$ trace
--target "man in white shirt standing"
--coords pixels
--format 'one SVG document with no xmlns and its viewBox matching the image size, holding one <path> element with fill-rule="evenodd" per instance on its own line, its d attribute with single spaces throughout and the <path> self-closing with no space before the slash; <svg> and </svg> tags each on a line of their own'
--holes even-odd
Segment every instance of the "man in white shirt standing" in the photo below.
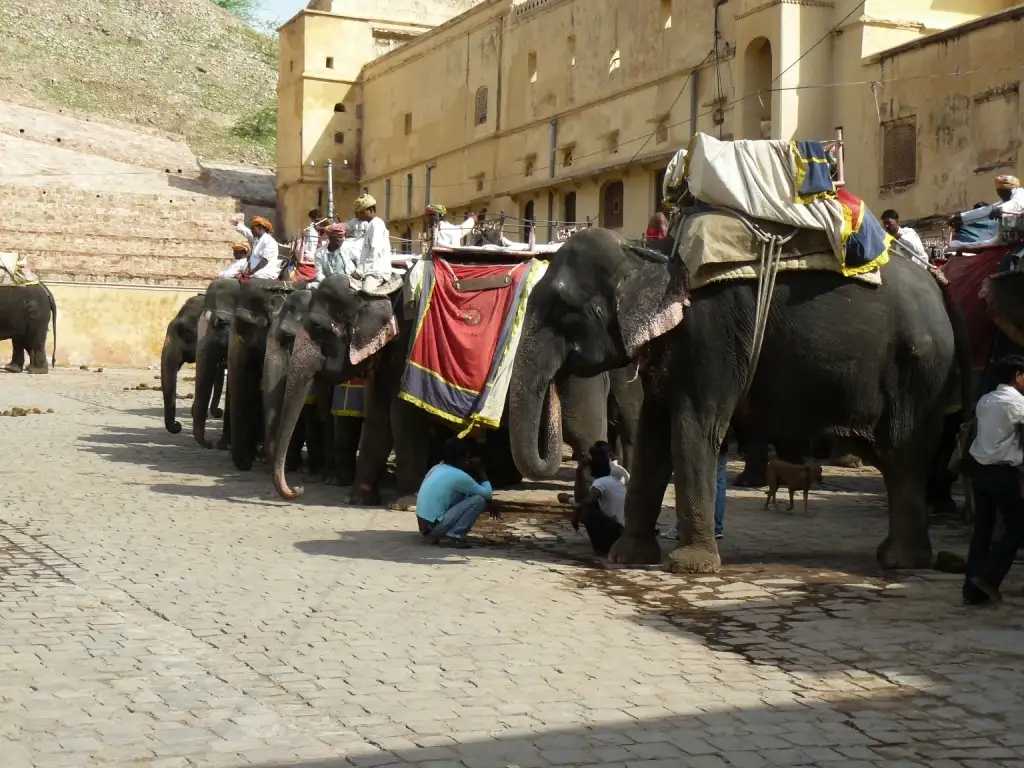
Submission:
<svg viewBox="0 0 1024 768">
<path fill-rule="evenodd" d="M 881 214 L 881 222 L 883 227 L 895 240 L 902 253 L 919 265 L 927 267 L 929 263 L 929 258 L 916 231 L 909 227 L 901 226 L 898 212 L 892 209 L 888 209 Z"/>
<path fill-rule="evenodd" d="M 390 236 L 385 223 L 377 216 L 375 199 L 368 194 L 364 194 L 355 200 L 354 211 L 357 219 L 366 223 L 366 227 L 362 250 L 356 265 L 355 277 L 362 281 L 362 289 L 371 293 L 389 282 L 392 273 Z"/>
<path fill-rule="evenodd" d="M 236 230 L 245 236 L 251 244 L 251 251 L 247 261 L 239 261 L 232 265 L 219 276 L 223 278 L 237 278 L 240 282 L 254 278 L 275 280 L 279 279 L 283 265 L 279 255 L 279 246 L 273 235 L 273 224 L 263 216 L 253 216 L 248 228 L 240 220 L 236 226 Z"/>
<path fill-rule="evenodd" d="M 1020 469 L 1024 459 L 1022 436 L 1024 420 L 1024 356 L 1010 355 L 993 363 L 993 372 L 999 384 L 995 390 L 981 397 L 976 407 L 977 435 L 968 451 L 976 464 L 971 473 L 976 517 L 968 557 L 963 595 L 965 604 L 975 605 L 1001 601 L 999 587 L 1012 566 L 1018 549 L 1024 540 L 1024 499 L 1022 495 Z M 997 514 L 1001 514 L 1005 524 L 1005 533 L 1002 539 L 990 547 Z"/>
</svg>

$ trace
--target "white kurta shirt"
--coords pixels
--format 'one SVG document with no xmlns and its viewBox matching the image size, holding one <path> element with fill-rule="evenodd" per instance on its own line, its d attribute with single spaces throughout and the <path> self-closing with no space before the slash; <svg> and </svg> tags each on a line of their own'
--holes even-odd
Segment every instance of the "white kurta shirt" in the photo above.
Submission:
<svg viewBox="0 0 1024 768">
<path fill-rule="evenodd" d="M 1024 448 L 1021 443 L 1020 425 L 1024 425 L 1024 396 L 1015 388 L 1009 385 L 1001 384 L 993 391 L 980 398 L 976 407 L 977 427 L 977 435 L 969 450 L 972 457 L 983 465 L 997 465 L 1001 464 L 1020 466 L 1024 461 Z"/>
<path fill-rule="evenodd" d="M 988 217 L 992 212 L 995 207 L 999 207 L 1003 213 L 1019 213 L 1024 212 L 1024 188 L 1018 187 L 1012 191 L 1010 200 L 1003 202 L 1001 201 L 991 205 L 969 211 L 962 212 L 960 215 L 963 222 L 968 223 L 980 220 Z"/>
<path fill-rule="evenodd" d="M 392 253 L 390 243 L 390 235 L 384 222 L 379 217 L 375 217 L 367 223 L 362 249 L 356 267 L 357 271 L 361 277 L 375 276 L 385 280 L 389 278 L 392 272 L 391 265 Z"/>
<path fill-rule="evenodd" d="M 901 227 L 900 234 L 895 240 L 901 247 L 903 251 L 917 263 L 922 266 L 928 266 L 929 259 L 920 238 L 914 229 L 907 227 Z"/>
<path fill-rule="evenodd" d="M 476 223 L 475 218 L 469 217 L 462 225 L 457 225 L 441 220 L 438 225 L 437 244 L 442 246 L 453 247 L 459 247 L 462 243 L 463 238 L 471 232 Z"/>
<path fill-rule="evenodd" d="M 251 275 L 252 278 L 278 280 L 283 267 L 279 254 L 279 245 L 270 233 L 264 233 L 259 239 L 255 239 L 252 231 L 243 224 L 238 224 L 236 230 L 247 237 L 252 247 L 250 255 L 233 263 L 228 269 L 221 273 L 220 278 L 230 278 L 237 277 L 245 268 L 253 269 L 263 259 L 267 259 L 267 264 L 262 268 Z"/>
</svg>

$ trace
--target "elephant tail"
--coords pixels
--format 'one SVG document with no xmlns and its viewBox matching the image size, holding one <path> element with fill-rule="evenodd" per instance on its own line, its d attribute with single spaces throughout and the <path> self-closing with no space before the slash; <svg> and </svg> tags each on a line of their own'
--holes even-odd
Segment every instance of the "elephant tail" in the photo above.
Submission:
<svg viewBox="0 0 1024 768">
<path fill-rule="evenodd" d="M 57 335 L 57 308 L 55 298 L 46 284 L 41 282 L 40 284 L 46 292 L 51 310 L 53 323 L 53 348 L 51 360 L 51 367 L 55 367 L 56 363 Z"/>
<path fill-rule="evenodd" d="M 962 420 L 966 422 L 973 413 L 974 406 L 971 388 L 971 354 L 969 336 L 963 312 L 953 296 L 949 282 L 942 273 L 935 270 L 933 274 L 942 293 L 944 305 L 952 327 L 954 339 L 956 361 L 960 372 L 959 376 Z"/>
</svg>

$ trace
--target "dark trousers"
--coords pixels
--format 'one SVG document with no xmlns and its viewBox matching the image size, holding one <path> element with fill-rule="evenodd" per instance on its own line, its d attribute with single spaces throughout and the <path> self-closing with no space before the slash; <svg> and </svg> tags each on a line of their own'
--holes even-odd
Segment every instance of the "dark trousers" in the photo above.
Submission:
<svg viewBox="0 0 1024 768">
<path fill-rule="evenodd" d="M 972 483 L 976 515 L 966 568 L 967 580 L 974 576 L 997 590 L 1013 564 L 1018 549 L 1024 541 L 1024 498 L 1021 493 L 1020 476 L 1017 468 L 1007 465 L 977 465 L 972 473 Z M 1006 531 L 1001 540 L 992 545 L 993 532 L 999 513 L 1003 516 Z M 970 600 L 978 598 L 977 590 L 965 580 L 964 598 Z"/>
<path fill-rule="evenodd" d="M 586 530 L 595 554 L 602 557 L 607 556 L 613 545 L 622 535 L 624 528 L 617 520 L 605 514 L 598 504 L 588 504 L 580 510 L 580 520 Z"/>
</svg>

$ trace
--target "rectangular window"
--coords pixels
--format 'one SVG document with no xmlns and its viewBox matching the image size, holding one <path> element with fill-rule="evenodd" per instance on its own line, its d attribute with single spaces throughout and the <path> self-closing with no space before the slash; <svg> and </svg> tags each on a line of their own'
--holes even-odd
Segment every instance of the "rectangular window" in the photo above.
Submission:
<svg viewBox="0 0 1024 768">
<path fill-rule="evenodd" d="M 917 148 L 916 131 L 916 116 L 883 124 L 883 152 L 881 181 L 883 186 L 890 186 L 913 183 L 916 179 L 916 152 Z"/>
<path fill-rule="evenodd" d="M 385 202 L 384 206 L 385 220 L 390 219 L 391 209 L 391 179 L 385 179 Z"/>
<path fill-rule="evenodd" d="M 660 15 L 660 25 L 663 30 L 671 29 L 672 25 L 672 0 L 661 0 Z"/>
<path fill-rule="evenodd" d="M 567 38 L 568 55 L 570 67 L 575 67 L 576 63 L 576 35 L 572 35 Z"/>
<path fill-rule="evenodd" d="M 573 163 L 573 156 L 575 148 L 575 145 L 570 145 L 563 150 L 563 154 L 562 163 L 563 167 L 571 167 Z"/>
<path fill-rule="evenodd" d="M 425 205 L 431 205 L 431 182 L 432 172 L 434 165 L 427 165 L 425 173 Z"/>
<path fill-rule="evenodd" d="M 356 104 L 356 118 L 361 120 L 363 117 L 363 104 Z"/>
<path fill-rule="evenodd" d="M 333 69 L 334 67 L 334 58 L 332 57 L 327 57 L 325 66 L 329 69 Z"/>
<path fill-rule="evenodd" d="M 413 174 L 407 174 L 406 178 L 407 186 L 407 201 L 406 214 L 409 218 L 412 216 L 413 204 Z"/>
<path fill-rule="evenodd" d="M 334 132 L 334 143 L 338 145 L 344 144 L 344 132 Z"/>
<path fill-rule="evenodd" d="M 669 129 L 666 122 L 661 122 L 656 129 L 656 144 L 662 144 L 667 142 L 669 137 Z"/>
<path fill-rule="evenodd" d="M 524 160 L 524 176 L 528 177 L 532 177 L 535 169 L 536 158 L 536 154 L 530 154 Z"/>
<path fill-rule="evenodd" d="M 404 132 L 406 136 L 411 135 L 412 131 L 412 113 L 405 113 L 404 118 Z"/>
<path fill-rule="evenodd" d="M 532 51 L 528 55 L 528 75 L 530 83 L 536 83 L 538 78 L 537 67 L 537 53 Z"/>
<path fill-rule="evenodd" d="M 608 136 L 608 144 L 609 152 L 613 154 L 618 153 L 619 145 L 619 131 L 612 131 Z"/>
</svg>

